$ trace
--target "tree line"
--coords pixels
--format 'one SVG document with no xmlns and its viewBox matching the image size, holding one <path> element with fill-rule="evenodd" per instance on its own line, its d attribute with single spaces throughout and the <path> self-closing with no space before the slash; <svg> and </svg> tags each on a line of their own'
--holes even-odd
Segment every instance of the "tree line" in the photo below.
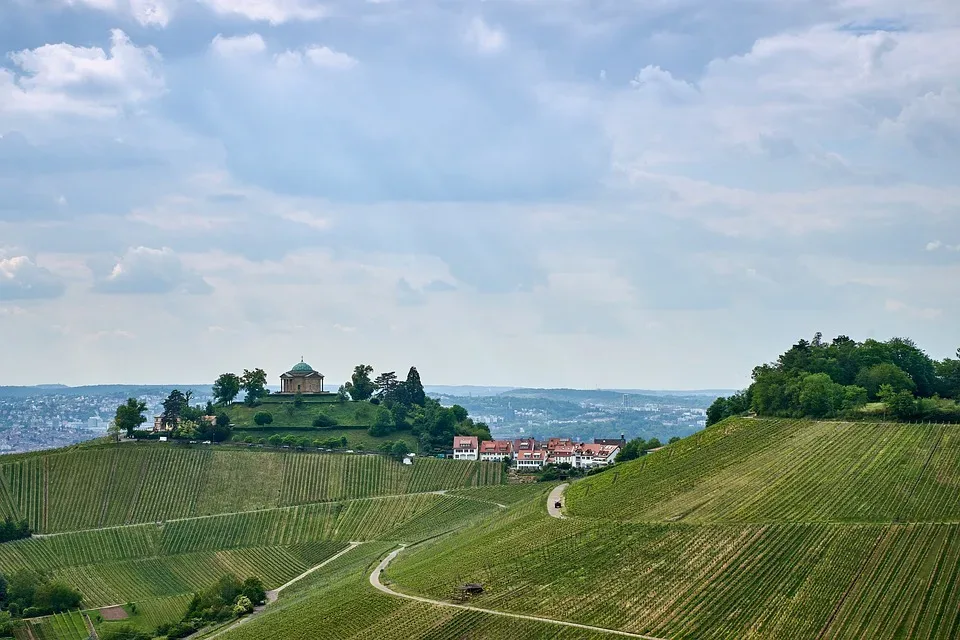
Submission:
<svg viewBox="0 0 960 640">
<path fill-rule="evenodd" d="M 707 410 L 707 426 L 729 417 L 752 412 L 761 416 L 827 418 L 854 418 L 863 416 L 868 403 L 879 403 L 886 418 L 904 421 L 960 422 L 960 348 L 955 359 L 933 360 L 909 338 L 892 338 L 883 342 L 872 339 L 859 342 L 842 335 L 826 343 L 819 331 L 811 341 L 801 339 L 774 362 L 757 366 L 752 373 L 752 385 L 733 396 L 718 398 Z"/>
</svg>

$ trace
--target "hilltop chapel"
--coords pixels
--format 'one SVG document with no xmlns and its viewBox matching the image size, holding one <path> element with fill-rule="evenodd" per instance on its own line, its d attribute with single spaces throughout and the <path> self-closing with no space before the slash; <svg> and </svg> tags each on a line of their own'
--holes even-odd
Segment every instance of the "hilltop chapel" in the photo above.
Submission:
<svg viewBox="0 0 960 640">
<path fill-rule="evenodd" d="M 301 358 L 300 362 L 293 366 L 291 370 L 281 375 L 281 389 L 280 394 L 293 394 L 300 393 L 305 395 L 312 394 L 325 394 L 329 393 L 324 390 L 324 376 L 315 370 Z"/>
</svg>

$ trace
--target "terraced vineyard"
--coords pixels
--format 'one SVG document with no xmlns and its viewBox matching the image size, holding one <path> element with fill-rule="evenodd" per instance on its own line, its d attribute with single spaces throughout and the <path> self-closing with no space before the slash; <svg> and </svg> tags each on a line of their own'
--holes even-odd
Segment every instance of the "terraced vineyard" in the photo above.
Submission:
<svg viewBox="0 0 960 640">
<path fill-rule="evenodd" d="M 205 448 L 186 448 L 161 444 L 127 445 L 102 449 L 82 449 L 21 458 L 0 465 L 0 516 L 26 517 L 36 532 L 72 531 L 327 501 L 462 488 L 504 482 L 502 468 L 498 464 L 422 459 L 410 467 L 380 456 L 359 456 Z"/>
<path fill-rule="evenodd" d="M 640 521 L 742 522 L 960 522 L 960 432 L 956 425 L 911 425 L 738 419 L 728 420 L 629 465 L 575 484 L 568 493 L 568 508 L 573 515 Z"/>
</svg>

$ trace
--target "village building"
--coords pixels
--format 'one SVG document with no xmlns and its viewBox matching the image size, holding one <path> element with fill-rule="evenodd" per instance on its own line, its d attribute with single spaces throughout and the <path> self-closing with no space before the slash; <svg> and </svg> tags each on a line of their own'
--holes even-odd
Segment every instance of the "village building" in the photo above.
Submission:
<svg viewBox="0 0 960 640">
<path fill-rule="evenodd" d="M 548 451 L 548 462 L 552 464 L 568 464 L 573 465 L 575 461 L 575 450 L 573 445 L 569 444 L 570 445 L 557 446 Z"/>
<path fill-rule="evenodd" d="M 457 460 L 478 460 L 479 454 L 478 438 L 475 436 L 455 436 L 453 448 L 453 458 Z"/>
<path fill-rule="evenodd" d="M 516 458 L 519 453 L 526 451 L 533 451 L 538 450 L 541 448 L 539 443 L 533 438 L 522 438 L 513 440 L 513 448 L 514 458 Z"/>
<path fill-rule="evenodd" d="M 324 389 L 324 376 L 302 360 L 291 368 L 291 370 L 280 375 L 281 385 L 280 394 L 294 395 L 298 393 L 305 395 L 329 394 Z"/>
<path fill-rule="evenodd" d="M 534 470 L 542 468 L 546 462 L 547 458 L 547 452 L 540 450 L 534 451 L 522 451 L 516 453 L 515 461 L 515 465 L 518 470 Z"/>
<path fill-rule="evenodd" d="M 583 444 L 576 449 L 575 453 L 573 466 L 577 468 L 586 469 L 613 464 L 617 455 L 620 451 L 620 447 L 616 445 Z"/>
<path fill-rule="evenodd" d="M 498 462 L 511 459 L 513 450 L 511 441 L 485 441 L 480 443 L 479 456 L 481 461 L 494 461 Z"/>
</svg>

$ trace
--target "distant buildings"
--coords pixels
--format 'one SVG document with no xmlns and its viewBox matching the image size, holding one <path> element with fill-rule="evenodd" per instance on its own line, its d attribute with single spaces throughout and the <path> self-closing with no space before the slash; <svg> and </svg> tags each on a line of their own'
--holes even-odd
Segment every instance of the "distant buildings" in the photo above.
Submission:
<svg viewBox="0 0 960 640">
<path fill-rule="evenodd" d="M 613 464 L 617 455 L 625 443 L 623 436 L 619 439 L 597 439 L 592 443 L 575 442 L 569 438 L 551 438 L 546 441 L 538 441 L 532 438 L 524 438 L 513 440 L 499 440 L 479 442 L 475 436 L 455 436 L 453 444 L 453 458 L 458 460 L 511 461 L 518 470 L 537 470 L 548 464 L 568 464 L 575 468 L 588 469 Z"/>
</svg>

